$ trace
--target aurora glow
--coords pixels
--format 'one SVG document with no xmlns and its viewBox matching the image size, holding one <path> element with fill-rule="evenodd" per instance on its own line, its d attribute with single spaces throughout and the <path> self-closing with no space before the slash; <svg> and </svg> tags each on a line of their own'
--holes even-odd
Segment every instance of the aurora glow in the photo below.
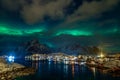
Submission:
<svg viewBox="0 0 120 80">
<path fill-rule="evenodd" d="M 45 29 L 44 28 L 36 29 L 29 29 L 25 30 L 24 28 L 24 30 L 15 28 L 13 29 L 14 28 L 10 28 L 10 26 L 5 26 L 7 27 L 3 26 L 0 26 L 0 34 L 10 35 L 23 36 L 32 34 L 37 33 L 43 32 Z"/>
<path fill-rule="evenodd" d="M 93 34 L 91 32 L 87 31 L 75 30 L 61 30 L 63 31 L 58 31 L 56 35 L 57 36 L 64 34 L 68 34 L 74 36 L 91 36 Z"/>
<path fill-rule="evenodd" d="M 0 34 L 1 34 L 14 35 L 23 35 L 23 34 L 20 30 L 14 29 L 14 30 L 6 27 L 0 26 Z"/>
<path fill-rule="evenodd" d="M 18 1 L 10 0 L 0 0 L 0 38 L 1 36 L 0 43 L 0 51 L 2 52 L 6 47 L 13 46 L 18 46 L 26 41 L 33 39 L 39 39 L 40 42 L 49 46 L 50 47 L 55 48 L 55 50 L 63 47 L 66 46 L 77 44 L 85 46 L 98 46 L 102 44 L 104 44 L 104 51 L 109 52 L 120 52 L 120 4 L 120 0 L 45 0 L 16 0 Z"/>
</svg>

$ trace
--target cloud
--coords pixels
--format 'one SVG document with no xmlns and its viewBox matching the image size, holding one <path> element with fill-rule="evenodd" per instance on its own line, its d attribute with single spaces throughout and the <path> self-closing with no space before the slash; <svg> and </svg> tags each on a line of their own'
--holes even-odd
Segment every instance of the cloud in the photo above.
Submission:
<svg viewBox="0 0 120 80">
<path fill-rule="evenodd" d="M 67 21 L 68 22 L 73 22 L 79 20 L 84 20 L 93 18 L 97 18 L 102 16 L 102 13 L 106 12 L 113 9 L 114 8 L 119 4 L 120 0 L 103 0 L 99 1 L 93 0 L 95 1 L 88 2 L 85 0 L 81 6 L 79 6 L 79 7 L 72 15 L 68 16 Z"/>
<path fill-rule="evenodd" d="M 76 21 L 89 19 L 93 18 L 97 18 L 102 16 L 102 13 L 107 12 L 111 10 L 117 6 L 119 4 L 120 0 L 91 0 L 89 3 L 88 0 L 84 0 L 80 1 L 84 3 L 80 4 L 78 6 L 76 1 L 72 0 L 0 0 L 0 3 L 3 8 L 13 11 L 18 11 L 18 12 L 24 21 L 29 24 L 33 24 L 38 22 L 42 22 L 43 20 L 43 23 L 46 19 L 46 17 L 51 19 L 52 20 L 67 20 L 64 22 L 68 23 L 66 22 L 70 23 Z M 67 11 L 69 12 L 69 8 L 73 8 L 74 9 L 73 12 L 74 13 L 67 13 Z M 74 7 L 72 4 L 76 5 L 79 7 Z"/>
<path fill-rule="evenodd" d="M 31 4 L 25 5 L 23 6 L 23 10 L 21 12 L 23 18 L 26 22 L 31 24 L 34 23 L 38 22 L 39 21 L 43 21 L 46 16 L 50 17 L 52 19 L 60 19 L 64 17 L 65 15 L 64 11 L 67 6 L 71 4 L 70 3 L 73 1 L 71 0 L 55 0 L 45 3 L 47 4 L 43 3 L 45 4 L 40 4 L 40 1 L 42 0 L 33 0 L 33 3 Z"/>
<path fill-rule="evenodd" d="M 60 19 L 64 18 L 65 14 L 65 9 L 69 6 L 72 1 L 73 0 L 1 0 L 0 3 L 3 8 L 11 11 L 18 11 L 18 12 L 25 22 L 30 23 L 28 24 L 33 24 L 40 21 L 44 21 L 45 16 L 46 17 L 50 17 L 49 18 L 54 20 L 59 19 Z"/>
<path fill-rule="evenodd" d="M 15 11 L 19 9 L 21 5 L 23 5 L 25 2 L 25 0 L 1 0 L 0 2 L 3 8 L 4 8 L 11 11 Z"/>
</svg>

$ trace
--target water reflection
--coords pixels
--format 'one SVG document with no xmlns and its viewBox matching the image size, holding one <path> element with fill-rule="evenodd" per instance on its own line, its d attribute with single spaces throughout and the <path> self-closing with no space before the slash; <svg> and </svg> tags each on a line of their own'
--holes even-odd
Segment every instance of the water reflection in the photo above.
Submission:
<svg viewBox="0 0 120 80">
<path fill-rule="evenodd" d="M 92 67 L 90 68 L 93 73 L 94 77 L 96 76 L 96 68 L 94 67 Z"/>
<path fill-rule="evenodd" d="M 74 78 L 74 72 L 75 74 L 74 69 L 74 65 L 72 65 L 72 75 Z"/>
<path fill-rule="evenodd" d="M 39 62 L 32 62 L 32 67 L 36 69 L 37 71 L 39 67 Z"/>
<path fill-rule="evenodd" d="M 48 64 L 48 68 L 50 72 L 51 67 L 51 63 L 53 62 L 49 61 Z"/>
<path fill-rule="evenodd" d="M 53 62 L 46 61 L 34 62 L 35 61 L 31 62 L 31 66 L 37 69 L 37 73 L 36 71 L 35 75 L 32 76 L 28 76 L 27 75 L 28 79 L 26 79 L 26 77 L 24 78 L 23 76 L 20 80 L 33 80 L 33 79 L 36 80 L 119 80 L 119 78 L 115 78 L 111 76 L 102 74 L 97 70 L 94 67 L 90 68 L 86 67 L 88 66 L 82 66 L 84 65 L 80 66 L 81 65 L 68 64 Z M 16 80 L 18 80 L 17 78 Z"/>
<path fill-rule="evenodd" d="M 68 65 L 64 65 L 64 72 L 67 76 L 68 72 Z"/>
</svg>

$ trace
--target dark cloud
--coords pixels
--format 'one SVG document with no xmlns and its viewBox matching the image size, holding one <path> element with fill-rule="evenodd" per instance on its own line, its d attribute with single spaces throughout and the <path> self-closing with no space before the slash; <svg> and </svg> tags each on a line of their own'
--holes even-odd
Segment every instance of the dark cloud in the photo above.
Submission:
<svg viewBox="0 0 120 80">
<path fill-rule="evenodd" d="M 79 7 L 73 14 L 69 16 L 67 20 L 68 20 L 68 23 L 70 21 L 71 22 L 79 20 L 83 20 L 93 18 L 98 18 L 102 16 L 102 13 L 106 12 L 115 8 L 120 2 L 119 0 L 102 0 L 98 1 L 94 0 L 90 2 L 88 2 L 85 0 L 84 0 L 83 4 L 80 6 Z"/>
<path fill-rule="evenodd" d="M 21 5 L 22 6 L 25 2 L 25 0 L 16 0 L 18 1 L 14 0 L 0 0 L 1 6 L 6 9 L 11 11 L 15 11 L 19 9 Z"/>
<path fill-rule="evenodd" d="M 109 11 L 113 9 L 118 5 L 119 5 L 120 1 L 118 0 L 83 0 L 79 1 L 79 3 L 78 5 L 78 1 L 74 0 L 16 0 L 18 1 L 14 0 L 1 0 L 1 4 L 3 8 L 5 8 L 9 10 L 17 11 L 18 9 L 19 14 L 20 14 L 24 21 L 30 24 L 33 24 L 38 22 L 45 21 L 46 17 L 54 20 L 60 19 L 64 19 L 68 20 L 65 22 L 71 22 L 79 20 L 84 20 L 93 18 L 97 18 L 101 17 L 103 13 Z M 65 13 L 67 12 L 71 12 L 68 10 L 73 10 L 73 12 L 69 14 L 70 13 Z M 66 15 L 67 14 L 69 15 Z"/>
<path fill-rule="evenodd" d="M 22 16 L 25 21 L 29 23 L 33 23 L 44 20 L 46 16 L 51 18 L 52 19 L 62 19 L 65 15 L 64 11 L 67 6 L 73 1 L 71 0 L 59 0 L 51 1 L 47 3 L 42 5 L 41 3 L 40 5 L 40 1 L 42 0 L 33 0 L 33 3 L 28 5 L 24 5 L 23 8 L 23 10 L 21 12 Z"/>
</svg>

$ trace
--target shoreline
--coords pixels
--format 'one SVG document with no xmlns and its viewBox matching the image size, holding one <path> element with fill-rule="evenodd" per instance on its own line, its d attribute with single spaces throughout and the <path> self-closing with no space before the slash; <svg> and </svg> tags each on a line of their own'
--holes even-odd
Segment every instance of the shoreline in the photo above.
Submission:
<svg viewBox="0 0 120 80">
<path fill-rule="evenodd" d="M 26 68 L 22 68 L 11 70 L 13 71 L 8 71 L 1 73 L 0 74 L 0 80 L 12 80 L 18 77 L 24 76 L 31 75 L 35 73 L 35 69 L 34 68 L 30 68 L 24 67 Z"/>
<path fill-rule="evenodd" d="M 97 65 L 87 64 L 88 67 L 91 68 L 93 67 L 97 69 L 102 73 L 109 74 L 113 76 L 114 77 L 120 77 L 120 67 L 112 68 L 108 68 L 101 65 Z"/>
</svg>

